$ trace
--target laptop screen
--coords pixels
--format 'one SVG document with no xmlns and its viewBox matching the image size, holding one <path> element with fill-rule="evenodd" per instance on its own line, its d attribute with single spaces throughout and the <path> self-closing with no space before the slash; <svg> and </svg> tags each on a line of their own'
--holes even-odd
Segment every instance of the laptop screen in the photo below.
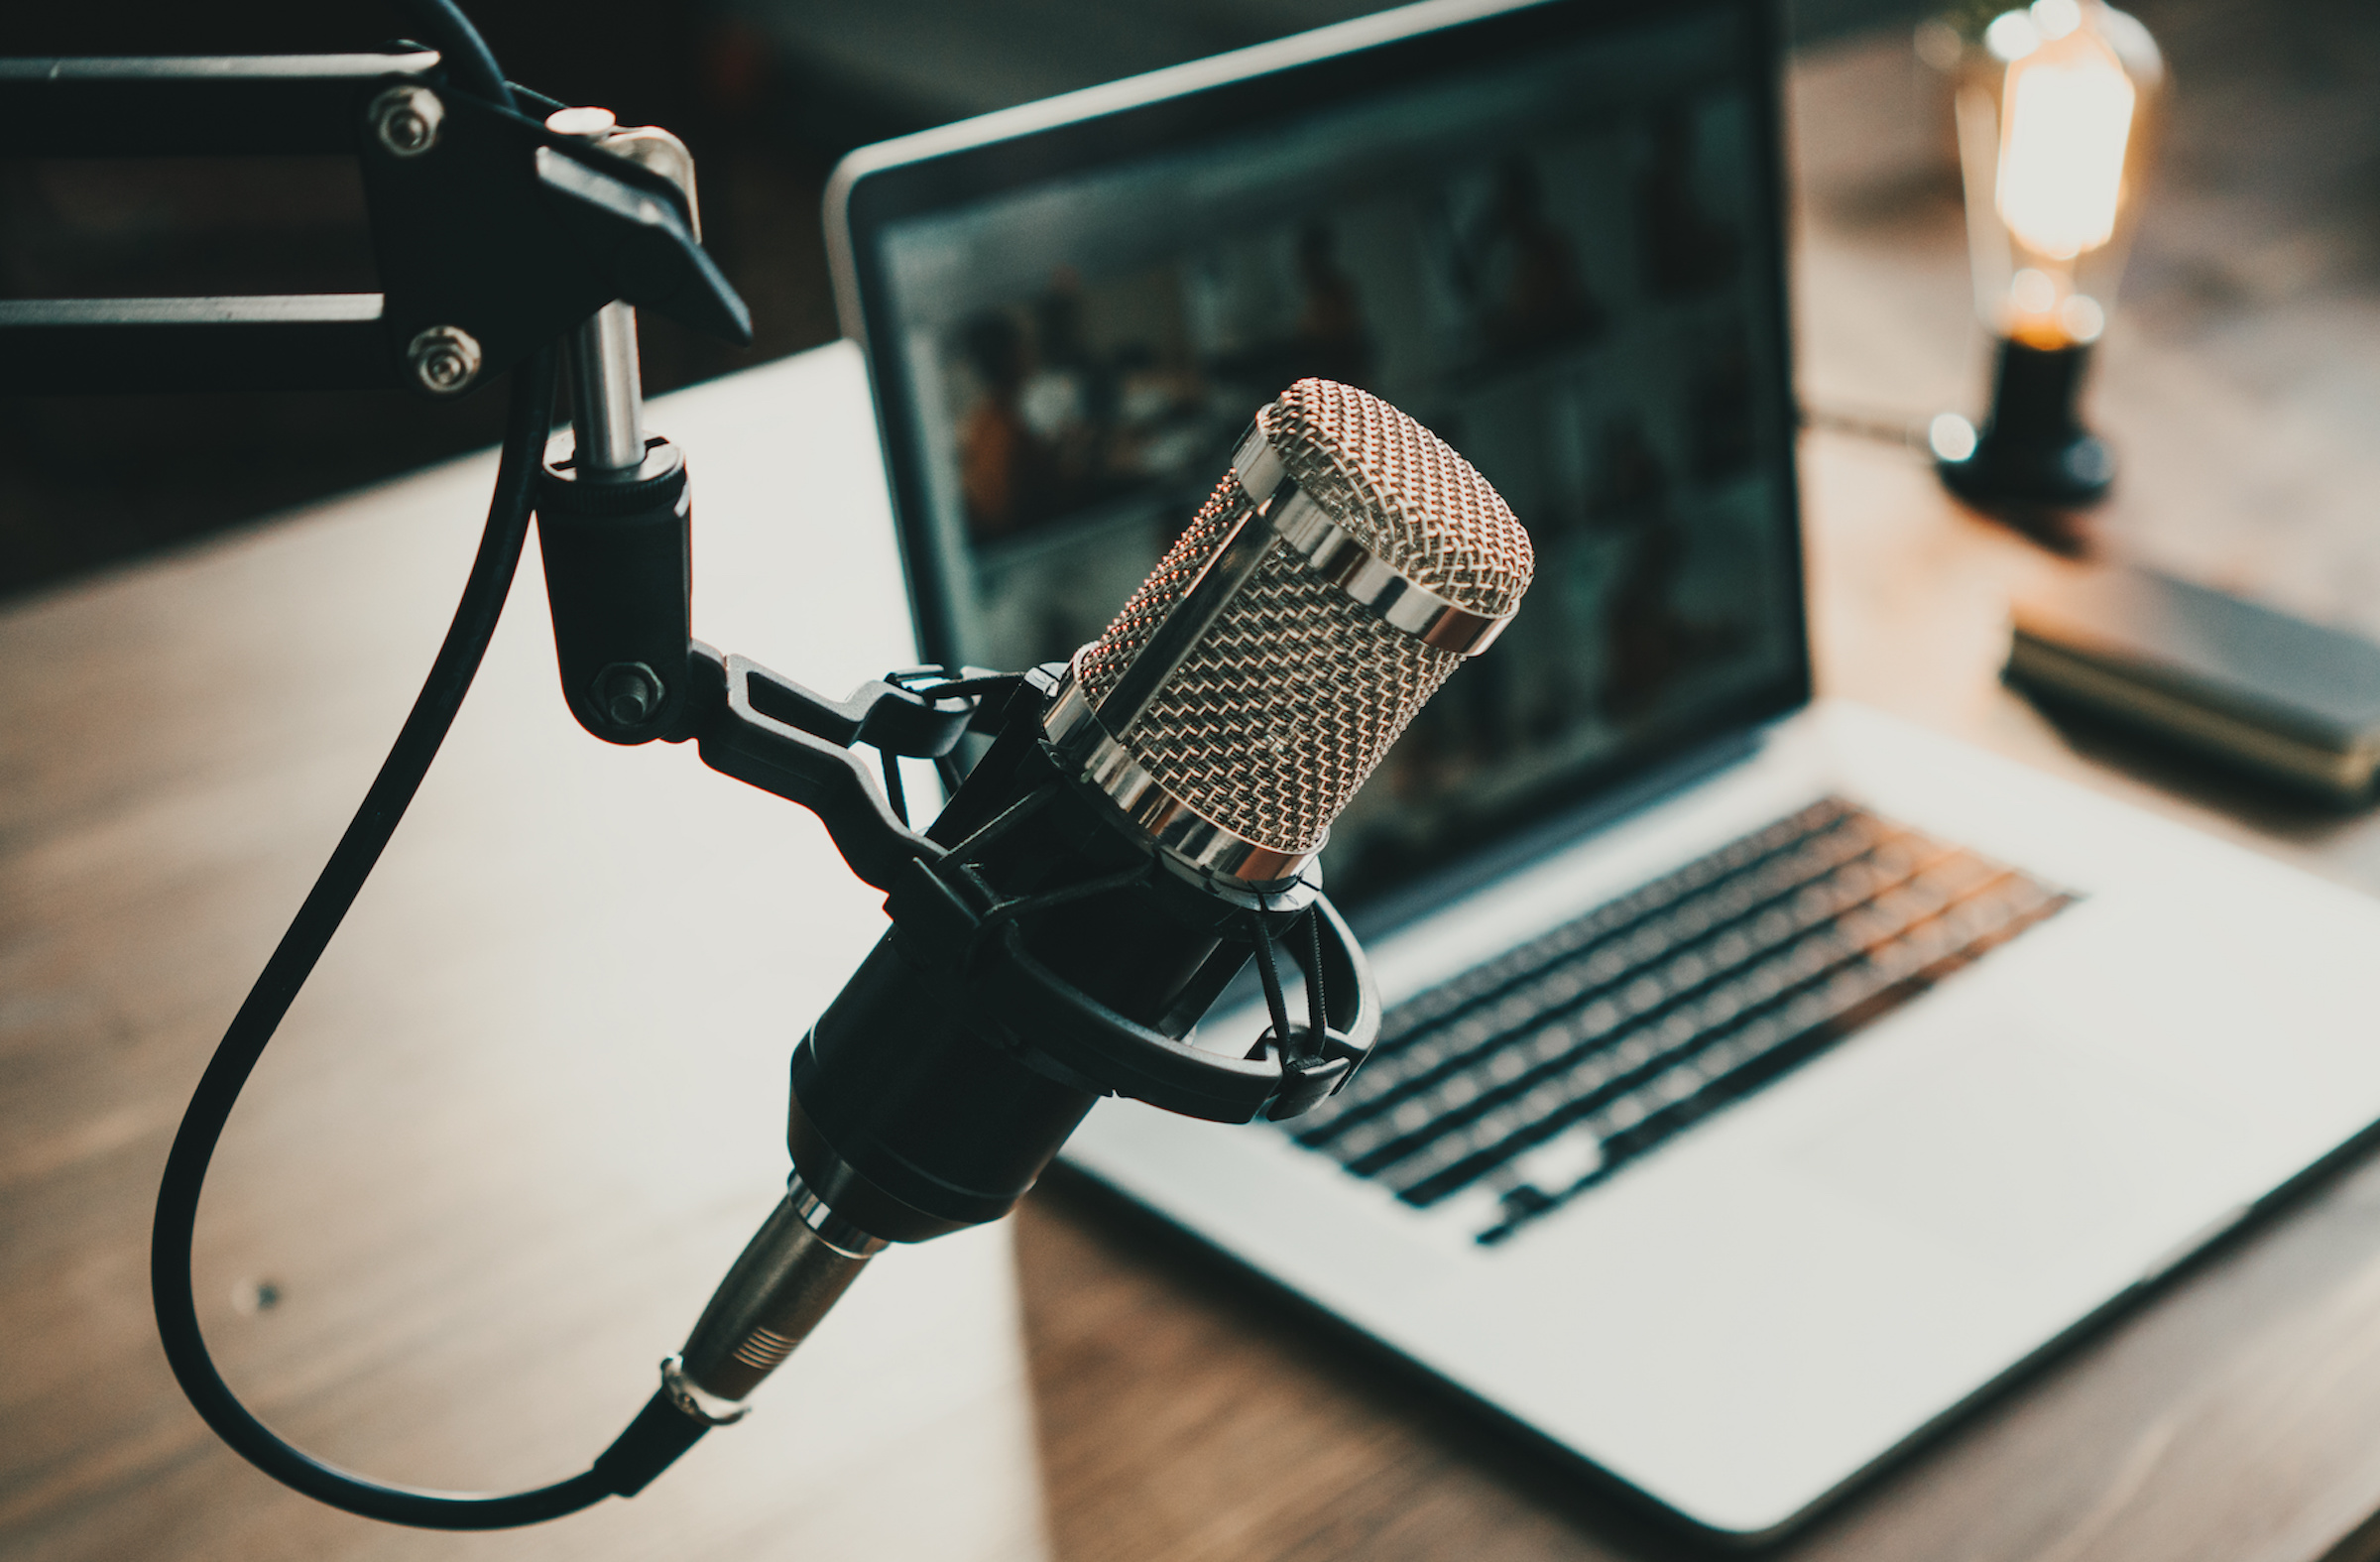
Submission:
<svg viewBox="0 0 2380 1562">
<path fill-rule="evenodd" d="M 1439 68 L 1413 64 L 1312 95 L 1285 79 L 1266 113 L 1202 125 L 1195 111 L 1045 173 L 942 180 L 951 197 L 889 218 L 869 237 L 870 336 L 907 546 L 936 656 L 1003 668 L 1064 658 L 1100 633 L 1211 488 L 1255 408 L 1300 376 L 1319 375 L 1369 389 L 1441 434 L 1497 486 L 1534 538 L 1538 573 L 1516 623 L 1491 652 L 1456 672 L 1334 828 L 1324 864 L 1335 897 L 1356 902 L 1581 801 L 1647 761 L 1797 701 L 1806 682 L 1775 197 L 1770 63 L 1749 6 L 1613 7 L 1535 6 L 1537 27 L 1502 50 L 1473 37 Z M 1096 115 L 1028 134 L 1097 136 Z"/>
</svg>

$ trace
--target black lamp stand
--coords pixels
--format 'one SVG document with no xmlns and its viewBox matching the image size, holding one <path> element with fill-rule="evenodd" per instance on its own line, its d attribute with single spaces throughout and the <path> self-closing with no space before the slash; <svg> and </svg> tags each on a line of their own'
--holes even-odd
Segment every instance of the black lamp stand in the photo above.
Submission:
<svg viewBox="0 0 2380 1562">
<path fill-rule="evenodd" d="M 1991 408 L 1971 452 L 1960 459 L 1940 458 L 1937 467 L 1947 488 L 1980 508 L 2069 508 L 2092 504 L 2104 496 L 2114 477 L 2114 457 L 2105 442 L 2082 426 L 2078 404 L 2091 349 L 2087 343 L 2045 348 L 2003 338 L 1997 352 Z"/>
</svg>

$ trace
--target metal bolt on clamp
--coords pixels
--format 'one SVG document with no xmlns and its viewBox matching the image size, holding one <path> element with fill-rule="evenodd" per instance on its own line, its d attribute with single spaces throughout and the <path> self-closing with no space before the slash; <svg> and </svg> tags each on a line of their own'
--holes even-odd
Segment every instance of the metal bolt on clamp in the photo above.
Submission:
<svg viewBox="0 0 2380 1562">
<path fill-rule="evenodd" d="M 377 139 L 388 152 L 403 159 L 426 153 L 436 145 L 443 116 L 443 104 L 433 91 L 418 85 L 396 85 L 373 98 L 367 117 Z"/>
<path fill-rule="evenodd" d="M 433 325 L 418 332 L 408 345 L 407 360 L 420 388 L 436 396 L 455 396 L 469 389 L 478 379 L 484 358 L 479 342 L 468 332 L 454 325 Z"/>
</svg>

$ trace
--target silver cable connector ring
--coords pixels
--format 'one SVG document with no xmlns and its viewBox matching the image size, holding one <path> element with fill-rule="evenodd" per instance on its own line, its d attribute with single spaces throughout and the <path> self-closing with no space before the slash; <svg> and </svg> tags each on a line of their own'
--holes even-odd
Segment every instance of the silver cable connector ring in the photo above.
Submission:
<svg viewBox="0 0 2380 1562">
<path fill-rule="evenodd" d="M 672 1404 L 689 1417 L 712 1426 L 735 1424 L 749 1414 L 748 1402 L 725 1399 L 704 1389 L 686 1375 L 681 1355 L 671 1355 L 660 1363 L 662 1388 Z"/>
<path fill-rule="evenodd" d="M 864 1230 L 836 1213 L 812 1190 L 797 1171 L 788 1176 L 786 1196 L 796 1217 L 813 1232 L 821 1243 L 850 1259 L 867 1259 L 888 1246 L 887 1240 Z"/>
</svg>

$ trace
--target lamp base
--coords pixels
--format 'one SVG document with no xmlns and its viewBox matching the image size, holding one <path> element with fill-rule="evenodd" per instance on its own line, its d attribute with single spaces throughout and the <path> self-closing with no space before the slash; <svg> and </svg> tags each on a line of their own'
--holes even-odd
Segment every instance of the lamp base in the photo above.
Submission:
<svg viewBox="0 0 2380 1562">
<path fill-rule="evenodd" d="M 1938 420 L 1934 442 L 1939 476 L 1951 492 L 1980 508 L 2078 508 L 2103 499 L 2116 473 L 2110 447 L 2082 425 L 2076 407 L 2089 352 L 2087 343 L 2045 349 L 2006 339 L 1998 347 L 1991 416 L 1978 435 L 1957 419 Z"/>
<path fill-rule="evenodd" d="M 2095 503 L 2106 495 L 2114 476 L 2114 457 L 2105 443 L 2095 435 L 2084 433 L 2060 445 L 2022 445 L 1981 437 L 1968 457 L 1960 460 L 1938 457 L 1936 467 L 1943 482 L 1953 493 L 1984 510 L 2017 504 L 2051 508 L 2078 508 Z"/>
</svg>

